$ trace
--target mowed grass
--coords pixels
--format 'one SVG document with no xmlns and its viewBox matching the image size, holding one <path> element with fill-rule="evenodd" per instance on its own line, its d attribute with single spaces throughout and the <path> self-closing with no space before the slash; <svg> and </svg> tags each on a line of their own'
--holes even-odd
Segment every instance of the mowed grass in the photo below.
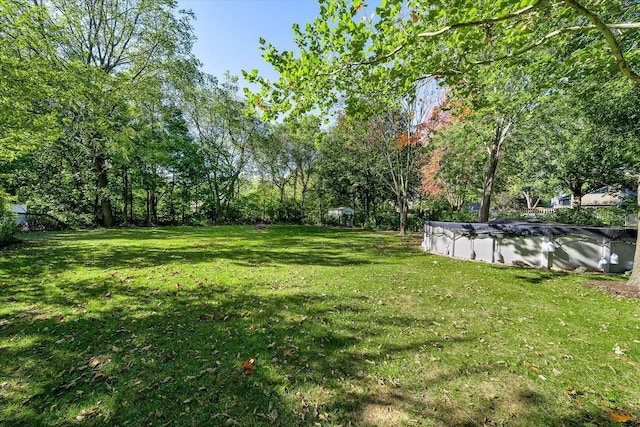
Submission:
<svg viewBox="0 0 640 427">
<path fill-rule="evenodd" d="M 640 421 L 640 301 L 615 298 L 583 285 L 595 277 L 495 266 L 428 255 L 419 251 L 419 235 L 404 240 L 394 234 L 320 228 L 275 226 L 264 232 L 251 227 L 211 227 L 69 232 L 29 236 L 25 243 L 0 251 L 0 425 L 68 426 L 75 425 L 161 426 L 434 425 L 578 426 L 636 424 Z"/>
</svg>

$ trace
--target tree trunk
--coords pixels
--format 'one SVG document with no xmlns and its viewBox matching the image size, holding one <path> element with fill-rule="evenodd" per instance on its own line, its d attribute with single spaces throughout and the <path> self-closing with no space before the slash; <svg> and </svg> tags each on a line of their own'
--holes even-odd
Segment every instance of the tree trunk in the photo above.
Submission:
<svg viewBox="0 0 640 427">
<path fill-rule="evenodd" d="M 636 245 L 634 259 L 633 267 L 631 275 L 627 283 L 632 286 L 640 287 L 640 233 L 639 233 L 636 241 Z M 639 226 L 640 224 L 640 197 L 638 197 L 638 214 Z M 640 175 L 638 178 L 638 193 L 640 196 Z"/>
<path fill-rule="evenodd" d="M 170 185 L 169 190 L 169 215 L 171 219 L 170 220 L 172 225 L 175 225 L 176 222 L 175 217 L 175 211 L 174 196 L 175 180 L 175 176 L 174 176 Z"/>
<path fill-rule="evenodd" d="M 123 167 L 123 192 L 122 194 L 124 207 L 123 208 L 123 220 L 125 225 L 129 225 L 128 214 L 128 203 L 129 191 L 128 172 L 126 167 Z"/>
<path fill-rule="evenodd" d="M 523 191 L 523 194 L 526 200 L 528 209 L 532 209 L 536 208 L 540 200 L 540 196 L 535 197 L 531 194 L 529 192 Z"/>
<path fill-rule="evenodd" d="M 571 207 L 577 209 L 581 207 L 581 198 L 582 194 L 581 191 L 582 190 L 572 191 Z"/>
<path fill-rule="evenodd" d="M 157 206 L 158 204 L 158 197 L 154 190 L 152 188 L 151 193 L 151 216 L 153 226 L 158 224 Z"/>
<path fill-rule="evenodd" d="M 581 206 L 582 189 L 585 183 L 581 180 L 575 179 L 568 179 L 563 181 L 571 192 L 571 201 L 570 199 L 571 208 L 580 208 Z"/>
<path fill-rule="evenodd" d="M 279 186 L 276 184 L 279 189 L 279 205 L 280 203 L 279 212 L 279 219 L 284 220 L 287 215 L 287 210 L 285 204 L 285 183 L 282 183 L 282 186 Z"/>
<path fill-rule="evenodd" d="M 129 188 L 129 223 L 133 225 L 134 219 L 134 205 L 133 207 L 134 202 L 133 187 L 132 189 L 130 185 Z"/>
<path fill-rule="evenodd" d="M 408 211 L 408 204 L 406 192 L 398 197 L 399 205 L 400 213 L 399 211 L 400 233 L 401 236 L 406 236 L 407 221 Z"/>
<path fill-rule="evenodd" d="M 489 221 L 490 207 L 493 183 L 494 183 L 498 165 L 499 157 L 501 153 L 501 147 L 509 132 L 512 122 L 503 118 L 498 121 L 492 145 L 489 151 L 489 164 L 483 186 L 483 192 L 481 204 L 479 212 L 479 223 L 485 223 Z"/>
<path fill-rule="evenodd" d="M 107 193 L 108 183 L 106 168 L 106 162 L 102 154 L 97 154 L 94 158 L 94 164 L 97 174 L 97 184 L 101 208 L 102 218 L 102 224 L 106 227 L 111 227 L 114 225 L 113 216 L 112 205 Z"/>
<path fill-rule="evenodd" d="M 186 217 L 185 208 L 188 204 L 187 184 L 183 184 L 182 198 L 181 209 L 181 224 L 184 225 L 185 223 Z"/>
<path fill-rule="evenodd" d="M 151 197 L 150 191 L 151 190 L 147 189 L 146 194 L 146 210 L 145 223 L 146 225 L 150 225 L 151 221 L 151 205 L 150 207 Z"/>
<path fill-rule="evenodd" d="M 489 166 L 485 178 L 483 186 L 483 192 L 478 221 L 481 223 L 485 223 L 489 221 L 490 208 L 490 204 L 492 192 L 492 188 L 497 170 L 499 154 L 499 143 L 495 141 L 490 152 L 490 157 Z"/>
</svg>

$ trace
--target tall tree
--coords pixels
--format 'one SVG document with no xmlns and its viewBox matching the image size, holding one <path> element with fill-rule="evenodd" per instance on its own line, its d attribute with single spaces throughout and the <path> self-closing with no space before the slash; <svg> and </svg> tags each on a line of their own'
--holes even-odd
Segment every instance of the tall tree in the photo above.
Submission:
<svg viewBox="0 0 640 427">
<path fill-rule="evenodd" d="M 477 130 L 470 121 L 456 121 L 442 131 L 436 134 L 433 140 L 433 147 L 428 160 L 421 170 L 421 193 L 430 198 L 435 199 L 442 197 L 447 201 L 452 212 L 459 212 L 470 198 L 477 198 L 483 182 L 483 171 L 487 165 L 486 152 L 481 149 L 484 145 L 483 140 L 490 140 L 490 135 L 484 134 L 478 135 Z"/>
<path fill-rule="evenodd" d="M 164 79 L 176 61 L 190 60 L 191 30 L 187 16 L 176 17 L 173 12 L 176 3 L 172 0 L 147 1 L 143 0 L 36 0 L 29 2 L 22 0 L 5 0 L 15 12 L 31 17 L 28 21 L 13 20 L 7 32 L 9 40 L 21 41 L 20 51 L 41 61 L 48 67 L 63 76 L 55 85 L 56 90 L 47 101 L 64 117 L 65 139 L 80 145 L 92 159 L 101 212 L 101 221 L 106 227 L 114 224 L 108 173 L 111 155 L 118 135 L 126 125 L 129 104 L 134 100 L 158 95 Z"/>
<path fill-rule="evenodd" d="M 353 115 L 351 119 L 358 127 L 358 122 L 366 126 L 362 131 L 361 140 L 355 142 L 363 145 L 368 155 L 378 160 L 373 170 L 394 196 L 394 204 L 398 214 L 400 233 L 405 236 L 410 202 L 415 195 L 418 182 L 418 173 L 425 159 L 424 155 L 425 149 L 441 116 L 439 107 L 442 100 L 440 88 L 429 81 L 423 84 L 415 86 L 411 94 L 399 97 L 394 102 L 386 101 L 372 96 L 361 101 L 361 113 Z"/>
<path fill-rule="evenodd" d="M 476 141 L 483 155 L 480 159 L 484 159 L 484 165 L 478 169 L 484 171 L 481 192 L 481 200 L 478 221 L 485 222 L 489 221 L 490 207 L 500 161 L 513 148 L 508 146 L 515 126 L 524 114 L 533 96 L 533 91 L 528 82 L 529 78 L 522 66 L 502 67 L 495 63 L 487 66 L 471 70 L 463 81 L 458 82 L 452 89 L 448 96 L 454 100 L 453 105 L 459 109 L 466 107 L 469 112 L 458 124 L 456 132 L 467 130 L 467 141 Z"/>
<path fill-rule="evenodd" d="M 320 199 L 324 202 L 327 208 L 333 208 L 343 206 L 351 206 L 358 212 L 357 216 L 362 219 L 362 223 L 368 226 L 374 226 L 378 224 L 378 207 L 387 199 L 388 193 L 379 173 L 384 164 L 380 155 L 364 144 L 368 129 L 366 121 L 349 116 L 342 112 L 333 125 L 329 128 L 327 137 L 320 145 L 318 161 L 318 190 Z M 396 200 L 391 196 L 391 203 Z"/>
<path fill-rule="evenodd" d="M 606 80 L 590 78 L 591 82 L 577 82 L 569 81 L 561 84 L 545 95 L 537 98 L 526 121 L 519 124 L 516 138 L 522 153 L 533 159 L 526 168 L 535 168 L 544 176 L 537 179 L 549 183 L 554 180 L 561 185 L 561 189 L 570 191 L 573 197 L 574 207 L 579 207 L 583 193 L 587 188 L 593 190 L 605 185 L 619 185 L 626 181 L 626 176 L 630 169 L 625 154 L 630 143 L 621 139 L 613 140 L 603 126 L 595 122 L 585 113 L 597 99 L 594 85 L 598 80 L 598 85 L 607 86 Z M 529 176 L 531 186 L 535 185 L 535 177 Z"/>
<path fill-rule="evenodd" d="M 293 118 L 287 121 L 283 137 L 287 139 L 291 156 L 291 160 L 294 167 L 293 196 L 294 201 L 298 204 L 301 221 L 305 215 L 305 204 L 311 180 L 315 171 L 315 167 L 318 147 L 326 134 L 320 128 L 321 122 L 319 118 L 312 116 L 306 116 L 301 118 Z M 298 191 L 299 189 L 300 195 L 298 200 Z"/>
<path fill-rule="evenodd" d="M 295 165 L 292 158 L 291 148 L 286 137 L 286 126 L 283 124 L 273 127 L 270 132 L 261 138 L 256 139 L 252 145 L 252 155 L 254 165 L 263 182 L 270 181 L 272 185 L 276 187 L 278 195 L 278 210 L 277 217 L 281 220 L 291 220 L 294 215 L 288 207 L 286 194 L 288 186 L 292 183 L 295 178 Z"/>
<path fill-rule="evenodd" d="M 209 215 L 209 220 L 213 222 L 228 217 L 230 203 L 236 198 L 240 176 L 247 170 L 249 158 L 249 149 L 253 141 L 258 138 L 262 130 L 260 121 L 254 116 L 244 114 L 247 106 L 238 95 L 237 78 L 227 75 L 221 84 L 214 76 L 202 74 L 190 90 L 182 96 L 182 104 L 186 114 L 186 118 L 195 137 L 199 152 L 203 159 L 204 175 L 208 188 L 205 194 L 205 207 Z"/>
</svg>

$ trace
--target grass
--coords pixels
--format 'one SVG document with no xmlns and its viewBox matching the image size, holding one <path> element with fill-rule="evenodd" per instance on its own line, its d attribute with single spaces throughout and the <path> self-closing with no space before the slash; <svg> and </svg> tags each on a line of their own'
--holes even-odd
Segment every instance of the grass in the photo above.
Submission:
<svg viewBox="0 0 640 427">
<path fill-rule="evenodd" d="M 241 426 L 280 425 L 469 425 L 615 425 L 640 421 L 640 302 L 616 298 L 583 284 L 594 277 L 502 267 L 421 254 L 417 238 L 403 240 L 393 234 L 303 227 L 273 226 L 265 233 L 250 227 L 179 228 L 70 232 L 33 235 L 23 244 L 0 250 L 0 425 L 69 426 L 73 425 L 164 426 L 212 425 Z"/>
</svg>

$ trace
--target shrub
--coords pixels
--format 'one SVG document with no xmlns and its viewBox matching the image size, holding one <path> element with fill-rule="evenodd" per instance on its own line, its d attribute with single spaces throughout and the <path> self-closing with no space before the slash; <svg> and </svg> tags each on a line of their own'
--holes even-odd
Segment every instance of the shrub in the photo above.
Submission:
<svg viewBox="0 0 640 427">
<path fill-rule="evenodd" d="M 558 209 L 551 214 L 545 215 L 542 219 L 546 221 L 550 221 L 565 224 L 584 226 L 603 226 L 606 224 L 596 216 L 596 209 L 576 208 L 567 208 L 563 209 Z"/>
</svg>

